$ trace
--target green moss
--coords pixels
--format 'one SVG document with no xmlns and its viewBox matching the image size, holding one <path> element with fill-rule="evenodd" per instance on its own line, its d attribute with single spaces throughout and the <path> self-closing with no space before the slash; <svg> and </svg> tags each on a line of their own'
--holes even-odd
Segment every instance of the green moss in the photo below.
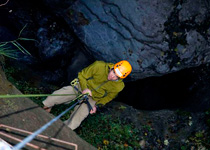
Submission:
<svg viewBox="0 0 210 150">
<path fill-rule="evenodd" d="M 9 106 L 9 108 L 14 110 L 15 112 L 17 110 L 17 106 L 16 106 L 14 101 L 13 100 L 5 99 L 4 102 L 5 106 L 6 104 L 8 108 Z"/>
</svg>

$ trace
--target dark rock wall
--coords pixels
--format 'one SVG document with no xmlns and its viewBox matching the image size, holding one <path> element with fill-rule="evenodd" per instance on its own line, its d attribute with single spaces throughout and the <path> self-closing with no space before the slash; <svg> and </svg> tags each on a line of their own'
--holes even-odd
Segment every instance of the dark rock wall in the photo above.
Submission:
<svg viewBox="0 0 210 150">
<path fill-rule="evenodd" d="M 185 68 L 194 67 L 209 62 L 209 27 L 210 23 L 209 6 L 209 1 L 193 1 L 189 0 L 185 1 L 171 1 L 167 0 L 161 1 L 158 0 L 154 1 L 135 0 L 127 1 L 122 0 L 118 1 L 103 0 L 99 1 L 91 1 L 79 0 L 67 10 L 67 12 L 70 18 L 65 18 L 73 27 L 75 32 L 78 36 L 89 48 L 89 49 L 96 59 L 100 59 L 112 62 L 116 62 L 122 59 L 126 59 L 131 62 L 133 69 L 131 76 L 134 80 L 152 76 L 159 76 L 180 70 Z"/>
<path fill-rule="evenodd" d="M 67 69 L 70 64 L 72 58 L 75 50 L 81 50 L 95 59 L 102 60 L 115 63 L 120 60 L 125 59 L 131 62 L 133 69 L 131 76 L 131 80 L 135 80 L 153 76 L 160 76 L 187 68 L 198 66 L 209 62 L 209 28 L 210 24 L 209 1 L 193 1 L 189 0 L 183 1 L 173 1 L 167 0 L 161 1 L 157 0 L 148 2 L 144 0 L 136 0 L 124 1 L 125 0 L 113 1 L 108 0 L 94 1 L 79 0 L 73 1 L 59 1 L 55 0 L 51 1 L 46 0 L 32 1 L 30 3 L 24 1 L 12 1 L 5 6 L 0 8 L 1 18 L 13 25 L 8 26 L 4 23 L 0 23 L 1 27 L 0 32 L 6 28 L 10 31 L 15 29 L 16 38 L 19 31 L 27 24 L 27 25 L 21 36 L 37 40 L 32 42 L 26 46 L 36 59 L 29 57 L 19 57 L 20 61 L 22 59 L 32 64 L 41 62 L 43 66 L 50 67 Z"/>
</svg>

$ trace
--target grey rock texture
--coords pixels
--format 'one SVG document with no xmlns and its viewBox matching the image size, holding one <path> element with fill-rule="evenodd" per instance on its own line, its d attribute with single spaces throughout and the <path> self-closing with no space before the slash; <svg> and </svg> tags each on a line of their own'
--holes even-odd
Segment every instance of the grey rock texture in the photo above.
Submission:
<svg viewBox="0 0 210 150">
<path fill-rule="evenodd" d="M 112 115 L 112 117 L 120 118 L 122 120 L 130 124 L 134 124 L 140 131 L 140 139 L 146 140 L 145 141 L 144 147 L 141 148 L 145 150 L 154 149 L 154 150 L 159 149 L 167 150 L 180 148 L 182 145 L 186 145 L 186 142 L 189 136 L 195 133 L 203 130 L 204 132 L 208 128 L 205 122 L 205 113 L 200 112 L 192 113 L 187 113 L 183 111 L 164 110 L 154 111 L 149 111 L 137 110 L 130 106 L 126 105 L 122 103 L 116 103 L 114 101 L 107 105 L 107 109 L 103 112 Z M 165 139 L 168 141 L 168 145 L 164 144 Z"/>
<path fill-rule="evenodd" d="M 51 16 L 43 16 L 43 20 L 42 18 L 39 22 L 40 26 L 36 34 L 37 34 L 37 38 L 39 42 L 36 43 L 38 43 L 37 46 L 39 49 L 39 55 L 43 61 L 46 61 L 50 59 L 60 58 L 65 56 L 65 55 L 69 56 L 72 52 L 71 47 L 73 45 L 74 39 L 71 35 L 68 30 L 66 30 L 64 26 L 62 26 L 60 22 Z"/>
<path fill-rule="evenodd" d="M 73 28 L 78 37 L 86 44 L 92 54 L 96 59 L 103 60 L 110 62 L 116 62 L 123 59 L 130 61 L 133 67 L 133 71 L 131 75 L 133 80 L 144 78 L 151 76 L 159 76 L 180 70 L 186 68 L 197 66 L 209 62 L 209 14 L 209 5 L 208 1 L 194 1 L 188 0 L 183 2 L 171 1 L 167 0 L 161 1 L 157 0 L 153 1 L 139 0 L 133 0 L 127 1 L 123 0 L 113 1 L 107 0 L 95 1 L 77 0 L 73 5 L 66 10 L 67 17 L 65 19 Z"/>
</svg>

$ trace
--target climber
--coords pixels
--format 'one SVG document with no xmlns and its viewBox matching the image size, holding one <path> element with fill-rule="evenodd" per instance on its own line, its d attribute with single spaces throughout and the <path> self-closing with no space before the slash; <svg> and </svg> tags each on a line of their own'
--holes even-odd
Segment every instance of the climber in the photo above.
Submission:
<svg viewBox="0 0 210 150">
<path fill-rule="evenodd" d="M 85 68 L 80 72 L 78 74 L 78 83 L 75 88 L 72 86 L 66 86 L 58 90 L 53 92 L 53 94 L 73 94 L 76 93 L 77 95 L 80 90 L 82 94 L 88 93 L 88 101 L 91 106 L 91 111 L 89 108 L 88 103 L 83 103 L 75 107 L 69 119 L 64 122 L 65 124 L 73 130 L 77 128 L 86 117 L 90 114 L 96 113 L 97 107 L 102 106 L 109 102 L 118 95 L 119 92 L 123 90 L 124 86 L 123 79 L 127 77 L 131 72 L 132 68 L 129 62 L 125 60 L 123 60 L 115 64 L 108 63 L 101 61 L 96 61 L 92 64 Z M 61 96 L 63 97 L 55 96 L 48 96 L 43 102 L 44 106 L 43 108 L 48 112 L 50 112 L 52 107 L 55 105 L 63 103 L 68 103 L 77 96 L 75 95 L 68 96 Z M 79 91 L 75 90 L 76 87 Z"/>
</svg>

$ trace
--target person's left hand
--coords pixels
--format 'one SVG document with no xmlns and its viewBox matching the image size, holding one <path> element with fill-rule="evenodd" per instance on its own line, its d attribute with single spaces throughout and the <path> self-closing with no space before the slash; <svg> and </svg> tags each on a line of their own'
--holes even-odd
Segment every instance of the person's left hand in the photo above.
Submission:
<svg viewBox="0 0 210 150">
<path fill-rule="evenodd" d="M 96 113 L 97 108 L 96 107 L 95 105 L 94 108 L 93 106 L 90 112 L 90 114 L 92 114 Z"/>
<path fill-rule="evenodd" d="M 92 96 L 92 93 L 90 89 L 84 89 L 82 92 L 82 94 L 87 94 L 88 92 L 89 96 Z"/>
</svg>

